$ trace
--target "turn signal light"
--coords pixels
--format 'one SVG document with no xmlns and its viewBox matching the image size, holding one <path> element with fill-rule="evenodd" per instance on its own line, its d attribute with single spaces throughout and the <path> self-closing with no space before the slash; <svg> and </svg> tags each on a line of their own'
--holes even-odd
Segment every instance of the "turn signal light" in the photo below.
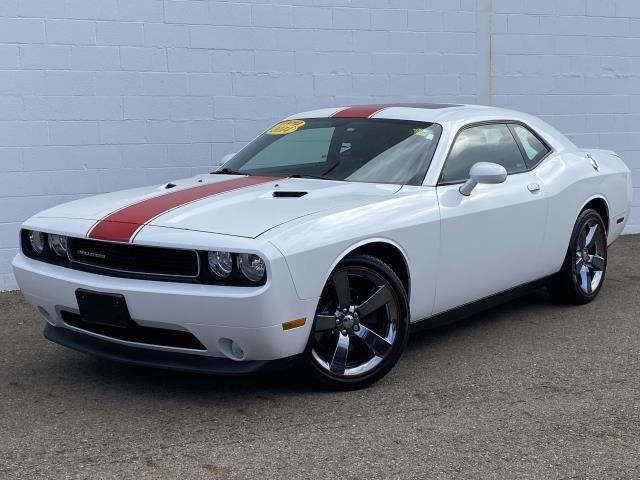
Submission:
<svg viewBox="0 0 640 480">
<path fill-rule="evenodd" d="M 284 331 L 289 330 L 297 328 L 303 326 L 306 322 L 306 318 L 305 317 L 301 318 L 282 323 L 282 327 Z"/>
</svg>

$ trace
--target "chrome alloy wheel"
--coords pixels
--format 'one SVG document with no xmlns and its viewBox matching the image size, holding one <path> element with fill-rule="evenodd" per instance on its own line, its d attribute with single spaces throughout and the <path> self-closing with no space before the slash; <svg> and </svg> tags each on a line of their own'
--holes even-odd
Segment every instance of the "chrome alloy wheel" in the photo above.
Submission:
<svg viewBox="0 0 640 480">
<path fill-rule="evenodd" d="M 598 289 L 602 280 L 606 266 L 606 236 L 604 230 L 595 219 L 590 219 L 584 223 L 578 236 L 575 263 L 575 274 L 577 284 L 584 294 L 590 295 Z"/>
<path fill-rule="evenodd" d="M 322 293 L 315 321 L 315 329 L 313 334 L 312 357 L 318 366 L 332 376 L 348 378 L 366 375 L 376 369 L 390 353 L 397 337 L 401 312 L 400 304 L 391 284 L 381 275 L 370 268 L 353 266 L 335 269 Z"/>
</svg>

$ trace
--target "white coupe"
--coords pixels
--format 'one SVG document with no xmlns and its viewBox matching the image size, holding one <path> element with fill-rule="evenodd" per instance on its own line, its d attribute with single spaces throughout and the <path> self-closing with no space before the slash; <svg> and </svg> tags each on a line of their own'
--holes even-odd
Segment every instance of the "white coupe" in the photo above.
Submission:
<svg viewBox="0 0 640 480">
<path fill-rule="evenodd" d="M 332 388 L 360 388 L 381 378 L 397 363 L 412 328 L 444 324 L 532 287 L 547 285 L 553 299 L 584 304 L 596 298 L 605 278 L 608 246 L 621 234 L 630 213 L 631 172 L 614 152 L 579 148 L 548 124 L 531 115 L 491 107 L 445 104 L 395 104 L 322 109 L 294 115 L 270 128 L 212 173 L 163 184 L 87 198 L 51 208 L 27 220 L 21 232 L 21 250 L 12 264 L 22 293 L 46 321 L 44 335 L 52 341 L 80 351 L 123 362 L 189 371 L 240 374 L 302 362 L 317 379 Z"/>
</svg>

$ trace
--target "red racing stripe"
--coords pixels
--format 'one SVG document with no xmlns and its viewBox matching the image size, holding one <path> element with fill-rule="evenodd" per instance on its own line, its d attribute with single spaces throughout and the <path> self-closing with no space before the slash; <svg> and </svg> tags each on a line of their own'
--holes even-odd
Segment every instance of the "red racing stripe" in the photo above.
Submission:
<svg viewBox="0 0 640 480">
<path fill-rule="evenodd" d="M 363 105 L 359 106 L 348 107 L 340 110 L 332 115 L 333 118 L 368 118 L 372 116 L 376 113 L 383 109 L 388 107 L 388 105 Z"/>
<path fill-rule="evenodd" d="M 92 239 L 125 243 L 132 242 L 138 232 L 142 227 L 161 215 L 195 201 L 231 191 L 280 179 L 280 177 L 247 176 L 241 178 L 201 185 L 172 192 L 141 201 L 117 210 L 95 223 L 86 236 Z"/>
</svg>

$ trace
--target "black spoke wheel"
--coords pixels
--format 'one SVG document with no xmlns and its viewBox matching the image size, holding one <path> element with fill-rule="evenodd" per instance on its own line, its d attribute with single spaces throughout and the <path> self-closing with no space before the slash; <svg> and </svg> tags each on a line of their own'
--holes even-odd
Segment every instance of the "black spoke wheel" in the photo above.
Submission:
<svg viewBox="0 0 640 480">
<path fill-rule="evenodd" d="M 582 212 L 575 224 L 570 243 L 562 268 L 552 279 L 549 284 L 549 291 L 556 300 L 570 303 L 583 304 L 592 301 L 597 295 L 604 281 L 607 262 L 607 238 L 605 224 L 597 211 L 589 209 Z"/>
<path fill-rule="evenodd" d="M 309 356 L 312 370 L 321 381 L 333 388 L 348 389 L 361 388 L 374 382 L 386 374 L 398 360 L 406 343 L 408 316 L 406 293 L 402 284 L 392 269 L 379 259 L 366 255 L 357 255 L 343 260 L 334 270 L 327 281 L 318 304 L 314 325 L 310 340 Z"/>
</svg>

